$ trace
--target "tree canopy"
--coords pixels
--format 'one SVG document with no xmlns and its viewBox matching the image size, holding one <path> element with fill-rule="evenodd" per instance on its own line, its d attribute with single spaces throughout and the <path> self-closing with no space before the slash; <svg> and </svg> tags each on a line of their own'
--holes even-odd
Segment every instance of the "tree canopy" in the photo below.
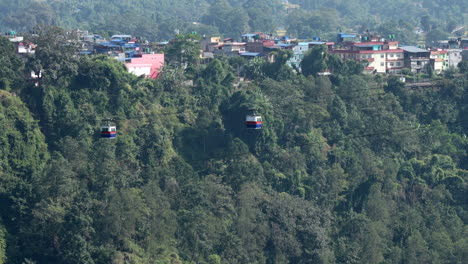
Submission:
<svg viewBox="0 0 468 264">
<path fill-rule="evenodd" d="M 362 74 L 362 64 L 350 64 L 317 48 L 307 55 L 301 72 L 294 71 L 285 63 L 292 54 L 288 51 L 277 51 L 274 62 L 220 57 L 205 63 L 189 53 L 190 39 L 170 43 L 168 49 L 176 63 L 169 63 L 156 80 L 133 76 L 119 61 L 104 56 L 78 57 L 52 45 L 43 45 L 26 63 L 18 59 L 6 40 L 0 36 L 2 61 L 0 72 L 4 84 L 0 89 L 0 263 L 356 263 L 464 263 L 468 249 L 466 219 L 468 160 L 466 75 L 435 76 L 429 88 L 409 89 L 396 78 Z M 101 119 L 113 117 L 118 130 L 116 139 L 99 138 Z M 26 81 L 23 74 L 13 73 L 39 66 L 46 74 L 37 87 Z M 254 131 L 245 129 L 245 117 L 253 107 L 263 118 L 263 129 Z M 333 72 L 330 76 L 316 75 L 324 68 Z M 59 38 L 60 29 L 56 28 L 47 32 Z"/>
</svg>

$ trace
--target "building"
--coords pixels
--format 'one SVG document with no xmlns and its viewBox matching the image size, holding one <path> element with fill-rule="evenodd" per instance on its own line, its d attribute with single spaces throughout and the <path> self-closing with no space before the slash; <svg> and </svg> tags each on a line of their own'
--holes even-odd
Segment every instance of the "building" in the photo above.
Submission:
<svg viewBox="0 0 468 264">
<path fill-rule="evenodd" d="M 223 43 L 215 46 L 215 48 L 213 51 L 214 55 L 236 56 L 246 51 L 246 43 L 238 42 L 225 42 Z"/>
<path fill-rule="evenodd" d="M 457 64 L 462 61 L 462 49 L 447 49 L 448 68 L 455 68 L 459 65 Z"/>
<path fill-rule="evenodd" d="M 15 43 L 19 43 L 23 41 L 25 39 L 21 36 L 17 36 L 17 33 L 14 31 L 9 31 L 4 34 L 9 40 L 11 42 Z"/>
<path fill-rule="evenodd" d="M 398 41 L 383 41 L 362 42 L 347 44 L 341 49 L 335 49 L 331 52 L 338 55 L 342 60 L 351 59 L 358 61 L 366 61 L 369 63 L 365 68 L 365 72 L 370 73 L 382 73 L 399 74 L 404 66 L 404 51 L 398 48 Z"/>
<path fill-rule="evenodd" d="M 200 41 L 201 48 L 203 52 L 210 52 L 212 53 L 217 45 L 222 44 L 221 38 L 219 37 L 204 37 L 203 40 Z"/>
<path fill-rule="evenodd" d="M 359 38 L 358 36 L 354 34 L 338 33 L 336 42 L 339 44 L 349 42 L 354 42 L 359 40 Z"/>
<path fill-rule="evenodd" d="M 24 44 L 23 42 L 19 42 L 17 48 L 17 53 L 20 54 L 34 54 L 36 49 L 37 45 L 30 43 Z"/>
<path fill-rule="evenodd" d="M 125 64 L 129 72 L 139 76 L 143 75 L 147 78 L 156 79 L 159 74 L 161 69 L 164 65 L 164 54 L 141 54 L 141 57 L 137 58 L 132 58 Z"/>
<path fill-rule="evenodd" d="M 300 64 L 303 59 L 306 52 L 314 47 L 318 45 L 326 45 L 329 52 L 332 52 L 334 43 L 333 42 L 317 41 L 314 41 L 310 42 L 298 42 L 297 45 L 292 48 L 292 49 L 294 53 L 292 57 L 288 60 L 288 65 L 294 68 L 300 69 Z"/>
<path fill-rule="evenodd" d="M 430 65 L 430 51 L 413 46 L 404 46 L 399 48 L 405 51 L 404 52 L 404 59 L 405 67 L 411 70 L 411 72 L 416 73 L 427 73 L 427 67 L 431 66 Z"/>
<path fill-rule="evenodd" d="M 305 54 L 309 49 L 309 42 L 299 42 L 293 49 L 294 54 L 293 55 L 287 62 L 289 66 L 294 67 L 292 68 L 300 69 L 300 64 L 303 59 Z"/>
<path fill-rule="evenodd" d="M 260 40 L 260 35 L 258 34 L 245 34 L 241 36 L 242 42 L 256 42 L 254 41 Z"/>
<path fill-rule="evenodd" d="M 390 49 L 385 53 L 386 61 L 386 73 L 393 74 L 400 74 L 402 69 L 405 67 L 404 56 L 404 50 L 398 48 L 397 49 L 395 45 L 394 48 Z"/>
<path fill-rule="evenodd" d="M 468 48 L 464 48 L 466 49 L 463 49 L 462 54 L 462 60 L 464 61 L 468 60 Z"/>
<path fill-rule="evenodd" d="M 255 41 L 257 42 L 247 42 L 245 46 L 245 50 L 246 52 L 259 53 L 263 53 L 264 51 L 264 42 L 260 41 Z"/>
<path fill-rule="evenodd" d="M 441 73 L 448 68 L 447 50 L 436 49 L 438 50 L 434 50 L 430 51 L 430 63 L 433 69 L 436 74 L 440 74 Z"/>
<path fill-rule="evenodd" d="M 274 38 L 272 34 L 266 34 L 259 32 L 255 32 L 257 33 L 249 34 L 245 34 L 241 36 L 242 42 L 246 43 L 245 47 L 245 51 L 247 52 L 254 53 L 261 53 L 263 56 L 269 50 L 264 48 L 266 47 L 266 48 L 274 46 L 276 44 Z"/>
</svg>

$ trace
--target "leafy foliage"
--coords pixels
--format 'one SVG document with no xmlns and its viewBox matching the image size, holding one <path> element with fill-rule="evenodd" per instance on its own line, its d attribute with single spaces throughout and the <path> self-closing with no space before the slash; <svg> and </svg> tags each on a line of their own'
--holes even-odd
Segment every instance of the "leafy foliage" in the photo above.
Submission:
<svg viewBox="0 0 468 264">
<path fill-rule="evenodd" d="M 291 54 L 287 51 L 278 51 L 275 62 L 220 58 L 204 64 L 194 55 L 166 67 L 156 81 L 130 75 L 120 62 L 103 57 L 75 57 L 51 43 L 29 59 L 25 67 L 40 66 L 45 75 L 38 88 L 28 84 L 18 75 L 2 75 L 11 85 L 0 89 L 0 263 L 202 263 L 419 263 L 423 262 L 462 263 L 466 260 L 467 243 L 466 218 L 468 161 L 466 84 L 466 75 L 458 78 L 438 76 L 431 88 L 409 89 L 396 79 L 362 75 L 362 64 L 350 64 L 317 49 L 307 56 L 301 73 L 296 73 L 285 64 Z M 119 132 L 116 139 L 99 139 L 100 118 L 114 117 Z M 256 108 L 263 118 L 264 128 L 259 131 L 245 130 L 245 116 L 250 108 Z M 175 58 L 191 46 L 190 39 L 183 39 L 171 47 Z M 2 58 L 21 69 L 11 48 L 7 46 L 2 52 Z M 322 69 L 333 71 L 332 76 L 315 76 Z M 248 75 L 247 81 L 238 83 L 235 79 L 240 73 Z M 48 32 L 60 40 L 59 28 Z M 254 4 L 261 8 L 260 1 L 247 1 L 241 5 Z"/>
</svg>

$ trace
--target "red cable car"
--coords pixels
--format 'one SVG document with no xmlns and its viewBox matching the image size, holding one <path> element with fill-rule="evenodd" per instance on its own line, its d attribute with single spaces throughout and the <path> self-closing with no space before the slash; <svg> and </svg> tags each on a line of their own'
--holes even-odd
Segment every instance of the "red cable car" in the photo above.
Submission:
<svg viewBox="0 0 468 264">
<path fill-rule="evenodd" d="M 263 124 L 262 119 L 262 118 L 260 115 L 256 114 L 254 109 L 252 109 L 250 115 L 249 113 L 246 117 L 246 127 L 249 129 L 262 129 Z"/>
<path fill-rule="evenodd" d="M 111 119 L 105 119 L 103 120 L 103 124 L 101 127 L 101 138 L 116 138 L 117 133 L 116 126 L 112 124 L 111 123 Z"/>
</svg>

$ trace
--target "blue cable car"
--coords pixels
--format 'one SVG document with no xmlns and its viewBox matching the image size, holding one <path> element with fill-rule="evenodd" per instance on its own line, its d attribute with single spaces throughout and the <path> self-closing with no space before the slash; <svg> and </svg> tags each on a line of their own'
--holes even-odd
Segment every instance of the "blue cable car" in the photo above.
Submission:
<svg viewBox="0 0 468 264">
<path fill-rule="evenodd" d="M 101 138 L 116 138 L 117 133 L 116 126 L 111 124 L 110 121 L 112 120 L 108 119 L 106 119 L 102 121 L 105 122 L 101 127 Z"/>
<path fill-rule="evenodd" d="M 252 111 L 251 113 L 246 116 L 246 127 L 249 129 L 261 129 L 263 124 L 261 116 L 255 113 L 255 111 Z"/>
</svg>

